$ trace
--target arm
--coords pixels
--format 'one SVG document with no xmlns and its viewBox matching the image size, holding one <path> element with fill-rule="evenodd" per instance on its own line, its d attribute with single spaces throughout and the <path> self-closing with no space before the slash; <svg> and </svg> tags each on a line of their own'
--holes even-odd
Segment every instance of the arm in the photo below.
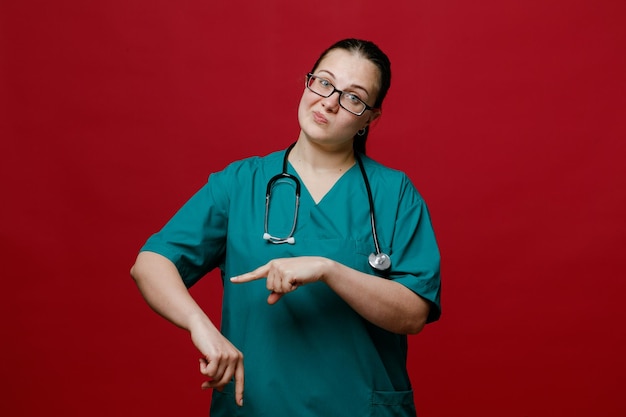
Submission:
<svg viewBox="0 0 626 417">
<path fill-rule="evenodd" d="M 235 399 L 240 406 L 243 400 L 243 355 L 219 331 L 190 295 L 182 280 L 178 271 L 173 263 L 161 255 L 151 252 L 141 252 L 131 270 L 131 274 L 144 298 L 153 310 L 174 324 L 190 332 L 194 344 L 203 356 L 200 363 L 200 372 L 211 379 L 203 383 L 202 388 L 222 388 L 235 376 Z"/>
<path fill-rule="evenodd" d="M 330 264 L 321 279 L 353 308 L 357 312 L 366 319 L 376 325 L 389 331 L 401 334 L 417 334 L 424 328 L 429 312 L 429 304 L 423 299 L 406 287 L 395 281 L 363 273 L 336 262 L 327 260 Z"/>
<path fill-rule="evenodd" d="M 363 273 L 326 258 L 318 257 L 297 257 L 273 260 L 251 272 L 230 279 L 235 283 L 242 283 L 267 277 L 266 286 L 271 292 L 267 303 L 274 304 L 286 293 L 296 290 L 299 286 L 319 281 L 323 282 L 331 288 L 357 312 L 367 320 L 380 327 L 389 331 L 401 334 L 416 334 L 425 326 L 429 311 L 429 304 L 409 289 L 394 281 Z"/>
</svg>

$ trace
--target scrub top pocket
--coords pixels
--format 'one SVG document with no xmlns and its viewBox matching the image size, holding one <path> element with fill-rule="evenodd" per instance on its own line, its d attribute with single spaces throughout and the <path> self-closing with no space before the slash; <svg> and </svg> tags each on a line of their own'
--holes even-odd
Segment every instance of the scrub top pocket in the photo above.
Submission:
<svg viewBox="0 0 626 417">
<path fill-rule="evenodd" d="M 417 416 L 414 402 L 412 389 L 407 391 L 375 391 L 372 393 L 371 404 L 370 417 L 398 417 Z"/>
</svg>

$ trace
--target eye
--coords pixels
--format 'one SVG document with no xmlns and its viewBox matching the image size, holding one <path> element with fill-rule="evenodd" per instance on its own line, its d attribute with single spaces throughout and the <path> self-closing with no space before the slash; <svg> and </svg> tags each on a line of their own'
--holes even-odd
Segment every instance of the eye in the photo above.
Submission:
<svg viewBox="0 0 626 417">
<path fill-rule="evenodd" d="M 317 78 L 318 83 L 322 86 L 325 87 L 330 87 L 332 85 L 328 80 L 321 78 Z"/>
<path fill-rule="evenodd" d="M 345 98 L 348 100 L 349 100 L 350 103 L 357 104 L 362 102 L 360 98 L 354 94 L 352 93 L 344 93 Z"/>
</svg>

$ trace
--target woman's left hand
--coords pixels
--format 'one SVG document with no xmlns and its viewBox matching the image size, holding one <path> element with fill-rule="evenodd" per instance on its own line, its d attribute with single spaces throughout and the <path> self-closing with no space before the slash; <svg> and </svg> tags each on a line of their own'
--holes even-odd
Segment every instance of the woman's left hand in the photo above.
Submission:
<svg viewBox="0 0 626 417">
<path fill-rule="evenodd" d="M 262 266 L 250 272 L 230 278 L 231 282 L 236 283 L 243 283 L 266 278 L 266 287 L 271 293 L 267 300 L 269 304 L 275 304 L 283 295 L 296 290 L 300 286 L 316 282 L 323 279 L 325 270 L 330 265 L 330 260 L 322 257 L 296 257 L 292 258 L 287 258 L 275 259 Z"/>
</svg>

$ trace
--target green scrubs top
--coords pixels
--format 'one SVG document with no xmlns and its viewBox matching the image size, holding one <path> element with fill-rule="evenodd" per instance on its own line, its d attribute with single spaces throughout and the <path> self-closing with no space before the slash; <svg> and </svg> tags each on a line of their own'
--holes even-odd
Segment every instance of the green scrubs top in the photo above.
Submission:
<svg viewBox="0 0 626 417">
<path fill-rule="evenodd" d="M 235 405 L 233 381 L 222 392 L 214 391 L 210 415 L 214 417 L 252 416 L 256 417 L 415 416 L 412 390 L 406 367 L 407 337 L 380 328 L 365 320 L 323 283 L 305 285 L 286 295 L 275 305 L 267 304 L 268 291 L 263 280 L 233 285 L 227 278 L 251 271 L 275 258 L 302 256 L 320 256 L 327 257 L 365 273 L 381 275 L 368 265 L 368 255 L 374 251 L 367 192 L 357 163 L 347 171 L 319 203 L 315 203 L 303 183 L 294 244 L 274 244 L 264 240 L 265 198 L 268 181 L 282 170 L 284 150 L 264 157 L 254 157 L 233 163 L 222 171 L 211 175 L 206 185 L 197 192 L 160 231 L 149 238 L 142 250 L 159 253 L 174 262 L 188 288 L 216 266 L 221 269 L 224 288 L 221 331 L 244 355 L 245 379 L 244 406 Z M 439 253 L 426 205 L 406 175 L 363 156 L 363 162 L 371 185 L 381 250 L 390 256 L 393 266 L 385 277 L 401 283 L 428 301 L 431 307 L 429 322 L 440 317 Z M 294 219 L 295 189 L 293 182 L 282 181 L 273 188 L 268 221 L 269 234 L 281 237 L 288 236 Z M 298 176 L 289 164 L 289 173 Z"/>
</svg>

